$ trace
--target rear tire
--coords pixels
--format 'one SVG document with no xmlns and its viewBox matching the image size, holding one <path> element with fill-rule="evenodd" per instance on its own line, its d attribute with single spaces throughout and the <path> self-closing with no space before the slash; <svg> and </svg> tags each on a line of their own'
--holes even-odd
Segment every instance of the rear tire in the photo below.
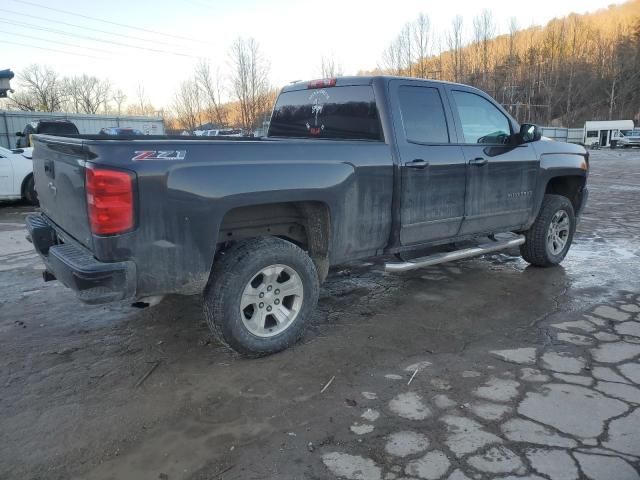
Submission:
<svg viewBox="0 0 640 480">
<path fill-rule="evenodd" d="M 307 253 L 292 243 L 276 237 L 259 237 L 239 242 L 222 252 L 214 264 L 210 279 L 204 293 L 204 315 L 211 330 L 218 340 L 242 355 L 249 357 L 258 357 L 278 352 L 294 344 L 302 337 L 316 305 L 319 293 L 319 283 L 316 268 Z"/>
<path fill-rule="evenodd" d="M 38 197 L 37 192 L 35 189 L 35 185 L 34 176 L 30 175 L 27 179 L 24 189 L 23 196 L 26 202 L 32 205 L 39 205 Z"/>
<path fill-rule="evenodd" d="M 525 232 L 525 243 L 519 247 L 523 258 L 532 265 L 540 267 L 547 267 L 558 265 L 565 257 L 571 245 L 575 231 L 576 225 L 574 209 L 569 199 L 560 195 L 546 194 L 536 220 L 529 230 Z"/>
</svg>

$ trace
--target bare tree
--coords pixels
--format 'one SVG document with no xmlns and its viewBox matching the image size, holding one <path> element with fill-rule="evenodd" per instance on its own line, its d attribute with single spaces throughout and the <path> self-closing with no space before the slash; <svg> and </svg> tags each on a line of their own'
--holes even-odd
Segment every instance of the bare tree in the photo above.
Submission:
<svg viewBox="0 0 640 480">
<path fill-rule="evenodd" d="M 508 46 L 508 57 L 506 61 L 506 70 L 507 84 L 503 88 L 503 98 L 502 102 L 510 112 L 514 112 L 514 101 L 517 87 L 516 82 L 517 65 L 518 59 L 516 49 L 516 37 L 518 32 L 517 17 L 511 17 L 509 23 Z"/>
<path fill-rule="evenodd" d="M 337 64 L 333 56 L 324 56 L 324 54 L 321 58 L 321 68 L 320 70 L 322 78 L 333 78 L 342 75 L 341 66 Z"/>
<path fill-rule="evenodd" d="M 270 89 L 268 77 L 269 71 L 269 65 L 261 53 L 259 46 L 256 40 L 252 38 L 247 39 L 239 38 L 232 45 L 229 55 L 232 68 L 231 81 L 231 89 L 240 106 L 240 120 L 243 128 L 249 130 L 256 126 L 268 107 Z"/>
<path fill-rule="evenodd" d="M 608 101 L 608 120 L 613 119 L 617 99 L 620 92 L 620 88 L 619 84 L 621 80 L 624 69 L 625 60 L 627 60 L 622 53 L 620 48 L 621 40 L 623 36 L 623 28 L 619 24 L 616 29 L 617 33 L 615 37 L 607 43 L 605 48 L 607 52 L 606 56 L 607 60 L 605 66 L 605 71 L 608 81 L 607 89 Z"/>
<path fill-rule="evenodd" d="M 443 51 L 442 44 L 443 40 L 441 36 L 439 35 L 434 38 L 434 43 L 435 51 L 437 52 L 435 60 L 434 59 L 433 64 L 435 71 L 431 73 L 436 79 L 441 80 L 443 77 L 444 64 L 443 57 Z"/>
<path fill-rule="evenodd" d="M 129 105 L 127 109 L 127 114 L 138 115 L 154 115 L 156 112 L 155 108 L 147 97 L 146 92 L 144 86 L 139 82 L 136 88 L 136 99 L 135 103 Z"/>
<path fill-rule="evenodd" d="M 471 38 L 467 39 L 462 17 L 454 18 L 447 32 L 429 39 L 434 54 L 423 55 L 420 30 L 420 17 L 412 23 L 413 35 L 410 48 L 413 53 L 411 67 L 406 59 L 407 46 L 405 26 L 383 52 L 380 67 L 372 72 L 403 74 L 428 75 L 439 72 L 438 78 L 466 82 L 488 91 L 518 117 L 531 121 L 553 125 L 580 126 L 584 120 L 596 118 L 633 118 L 640 122 L 640 22 L 640 1 L 611 6 L 605 10 L 581 15 L 575 14 L 552 20 L 545 26 L 519 29 L 514 18 L 507 25 L 507 35 L 496 36 L 497 30 L 491 11 L 485 10 L 473 20 Z"/>
<path fill-rule="evenodd" d="M 117 115 L 121 115 L 122 113 L 122 108 L 125 102 L 126 102 L 127 96 L 121 89 L 117 89 L 113 94 L 111 99 L 115 102 L 117 111 Z"/>
<path fill-rule="evenodd" d="M 414 32 L 414 40 L 416 56 L 416 75 L 421 78 L 426 78 L 427 74 L 427 59 L 429 52 L 430 33 L 431 25 L 429 16 L 422 13 L 420 13 L 415 23 Z"/>
<path fill-rule="evenodd" d="M 491 67 L 489 64 L 489 57 L 490 41 L 495 34 L 496 27 L 493 18 L 492 12 L 487 9 L 483 9 L 482 13 L 473 19 L 474 31 L 474 38 L 480 51 L 480 57 L 481 61 L 480 66 L 480 70 L 482 74 L 482 81 L 486 89 L 487 83 L 487 77 Z"/>
<path fill-rule="evenodd" d="M 18 86 L 15 94 L 10 97 L 10 101 L 13 106 L 20 110 L 53 112 L 60 111 L 63 101 L 63 82 L 55 71 L 49 67 L 32 64 L 18 74 Z"/>
<path fill-rule="evenodd" d="M 382 57 L 382 70 L 385 70 L 394 75 L 401 75 L 403 72 L 403 50 L 400 38 L 396 38 L 384 51 Z"/>
<path fill-rule="evenodd" d="M 65 90 L 67 102 L 73 111 L 77 113 L 95 114 L 102 110 L 106 110 L 110 97 L 111 86 L 108 80 L 102 80 L 94 76 L 83 75 L 64 79 Z"/>
<path fill-rule="evenodd" d="M 451 30 L 447 36 L 447 42 L 449 50 L 451 51 L 453 63 L 453 73 L 454 81 L 458 82 L 462 80 L 462 75 L 464 70 L 462 45 L 463 43 L 463 18 L 461 15 L 457 15 L 452 21 Z"/>
<path fill-rule="evenodd" d="M 509 23 L 509 58 L 510 64 L 516 57 L 516 37 L 519 29 L 516 17 L 511 17 Z"/>
<path fill-rule="evenodd" d="M 201 92 L 202 101 L 208 118 L 208 121 L 222 127 L 226 125 L 227 121 L 226 116 L 226 112 L 222 105 L 221 96 L 221 83 L 219 71 L 217 69 L 214 76 L 211 71 L 211 67 L 207 61 L 203 60 L 197 64 L 195 71 L 195 82 Z"/>
<path fill-rule="evenodd" d="M 568 57 L 566 63 L 568 67 L 567 92 L 566 96 L 565 119 L 566 124 L 569 124 L 572 120 L 572 107 L 573 91 L 575 75 L 575 67 L 578 50 L 579 32 L 583 27 L 580 23 L 579 18 L 580 17 L 574 16 L 570 18 L 568 35 L 569 39 L 568 50 Z"/>
<path fill-rule="evenodd" d="M 192 131 L 196 129 L 201 123 L 202 102 L 200 95 L 201 91 L 195 80 L 189 80 L 182 82 L 174 97 L 173 106 L 178 121 L 182 128 Z"/>
<path fill-rule="evenodd" d="M 413 76 L 413 62 L 414 58 L 413 37 L 412 31 L 414 27 L 408 22 L 403 28 L 400 35 L 399 40 L 402 62 L 402 66 L 405 73 L 409 77 Z"/>
</svg>

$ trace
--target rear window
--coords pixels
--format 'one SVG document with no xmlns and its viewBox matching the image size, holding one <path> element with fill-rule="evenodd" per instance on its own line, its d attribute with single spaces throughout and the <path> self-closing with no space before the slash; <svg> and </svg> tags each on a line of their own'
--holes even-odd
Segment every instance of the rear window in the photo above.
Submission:
<svg viewBox="0 0 640 480">
<path fill-rule="evenodd" d="M 279 96 L 272 115 L 268 136 L 275 137 L 374 140 L 382 140 L 379 118 L 373 91 L 370 86 L 346 86 L 318 89 L 310 89 L 285 92 Z"/>
<path fill-rule="evenodd" d="M 399 90 L 399 99 L 405 133 L 407 140 L 414 143 L 449 143 L 449 136 L 445 114 L 440 94 L 436 88 L 426 87 L 401 86 Z"/>
<path fill-rule="evenodd" d="M 38 127 L 38 133 L 44 134 L 59 135 L 76 135 L 79 133 L 77 129 L 74 124 L 70 123 L 62 122 L 49 122 L 45 123 L 40 123 Z"/>
</svg>

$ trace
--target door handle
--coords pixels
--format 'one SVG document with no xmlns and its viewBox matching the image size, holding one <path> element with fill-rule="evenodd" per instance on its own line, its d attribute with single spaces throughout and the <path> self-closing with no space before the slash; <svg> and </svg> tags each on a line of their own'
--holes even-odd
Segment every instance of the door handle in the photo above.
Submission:
<svg viewBox="0 0 640 480">
<path fill-rule="evenodd" d="M 483 166 L 487 164 L 488 162 L 489 161 L 485 158 L 481 157 L 477 157 L 475 158 L 469 162 L 471 165 L 478 166 Z"/>
<path fill-rule="evenodd" d="M 426 161 L 421 159 L 414 159 L 413 161 L 405 163 L 405 167 L 417 169 L 424 169 L 429 166 L 429 162 Z"/>
</svg>

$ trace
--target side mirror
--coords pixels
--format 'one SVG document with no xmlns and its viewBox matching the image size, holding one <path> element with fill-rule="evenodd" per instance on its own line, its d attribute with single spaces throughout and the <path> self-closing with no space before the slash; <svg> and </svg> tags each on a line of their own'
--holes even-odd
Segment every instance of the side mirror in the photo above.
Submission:
<svg viewBox="0 0 640 480">
<path fill-rule="evenodd" d="M 540 140 L 542 136 L 542 130 L 537 125 L 533 124 L 522 124 L 520 128 L 520 137 L 523 143 L 526 143 Z"/>
<path fill-rule="evenodd" d="M 17 137 L 24 137 L 24 133 L 22 132 L 16 132 L 15 135 Z"/>
</svg>

